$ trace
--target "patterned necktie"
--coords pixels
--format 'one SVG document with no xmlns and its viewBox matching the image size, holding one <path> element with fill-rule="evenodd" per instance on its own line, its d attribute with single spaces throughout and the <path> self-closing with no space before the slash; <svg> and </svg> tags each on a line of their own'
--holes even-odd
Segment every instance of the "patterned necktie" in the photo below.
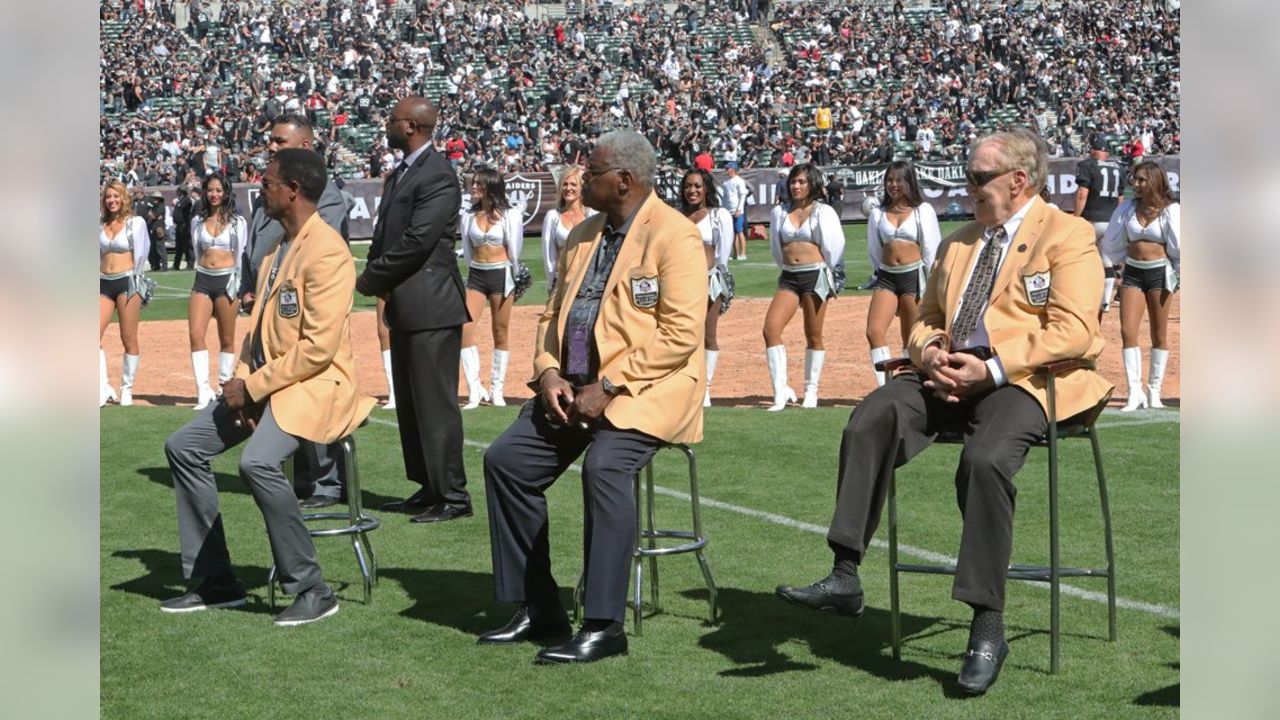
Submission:
<svg viewBox="0 0 1280 720">
<path fill-rule="evenodd" d="M 993 287 L 1003 242 L 1007 234 L 1003 226 L 998 226 L 987 241 L 979 257 L 963 296 L 960 313 L 953 324 L 951 347 L 956 348 L 964 347 L 964 343 L 975 330 Z"/>
<path fill-rule="evenodd" d="M 390 195 L 399 181 L 402 177 L 407 167 L 407 165 L 402 161 L 393 172 L 391 176 L 390 181 L 387 185 L 385 195 Z"/>
</svg>

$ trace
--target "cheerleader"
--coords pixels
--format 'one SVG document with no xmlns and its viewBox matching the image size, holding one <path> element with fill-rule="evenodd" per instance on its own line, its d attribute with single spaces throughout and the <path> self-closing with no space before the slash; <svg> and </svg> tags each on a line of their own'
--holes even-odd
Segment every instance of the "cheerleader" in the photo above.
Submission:
<svg viewBox="0 0 1280 720">
<path fill-rule="evenodd" d="M 572 165 L 561 175 L 557 188 L 557 206 L 549 210 L 544 217 L 542 235 L 542 247 L 547 284 L 548 298 L 553 294 L 555 288 L 558 259 L 571 230 L 584 219 L 595 214 L 594 210 L 585 207 L 582 202 L 582 167 L 577 165 Z"/>
<path fill-rule="evenodd" d="M 215 318 L 220 349 L 218 359 L 218 382 L 220 386 L 233 376 L 237 357 L 234 348 L 236 316 L 238 308 L 239 262 L 248 233 L 246 220 L 236 211 L 232 184 L 222 174 L 215 172 L 203 180 L 201 204 L 192 222 L 191 234 L 197 259 L 195 278 L 189 299 L 188 314 L 189 339 L 192 365 L 197 391 L 195 410 L 201 410 L 216 398 L 216 394 L 209 381 L 209 357 L 206 341 L 207 328 L 211 317 Z"/>
<path fill-rule="evenodd" d="M 118 318 L 120 337 L 124 349 L 122 379 L 118 401 L 121 406 L 132 405 L 132 391 L 140 359 L 138 327 L 142 303 L 141 282 L 150 250 L 150 238 L 144 219 L 133 214 L 133 201 L 126 187 L 120 180 L 112 180 L 104 186 L 100 199 L 100 343 L 114 312 Z M 100 348 L 100 407 L 117 398 L 115 391 L 109 384 L 105 351 Z"/>
<path fill-rule="evenodd" d="M 791 168 L 787 177 L 791 201 L 788 206 L 776 206 L 771 213 L 770 240 L 774 261 L 781 271 L 776 292 L 767 310 L 763 331 L 768 365 L 773 386 L 774 401 L 768 411 L 779 411 L 797 398 L 787 383 L 786 351 L 782 341 L 783 331 L 798 307 L 802 310 L 806 340 L 804 408 L 816 407 L 818 384 L 825 358 L 822 330 L 827 300 L 837 294 L 836 275 L 843 273 L 842 259 L 845 241 L 840 221 L 833 209 L 821 200 L 823 184 L 820 172 L 811 163 L 802 163 Z"/>
<path fill-rule="evenodd" d="M 719 353 L 716 332 L 719 315 L 727 309 L 728 301 L 732 299 L 732 279 L 728 271 L 727 264 L 734 247 L 735 229 L 732 214 L 720 206 L 715 182 L 711 174 L 701 169 L 692 169 L 683 176 L 681 187 L 682 211 L 698 228 L 702 238 L 708 274 L 709 288 L 704 343 L 707 372 L 707 383 L 703 406 L 711 407 L 710 389 Z"/>
<path fill-rule="evenodd" d="M 396 410 L 394 387 L 391 364 L 389 328 L 385 321 L 385 313 L 386 301 L 382 298 L 378 298 L 376 302 L 376 328 L 379 342 L 382 361 L 388 389 L 388 400 L 381 407 L 386 410 Z"/>
<path fill-rule="evenodd" d="M 477 320 L 464 324 L 463 331 L 461 362 L 468 387 L 469 400 L 464 409 L 476 408 L 481 401 L 491 398 L 493 406 L 505 406 L 503 389 L 509 356 L 508 333 L 511 310 L 515 300 L 515 274 L 523 241 L 522 213 L 509 205 L 502 175 L 492 168 L 481 168 L 474 173 L 471 185 L 471 206 L 460 218 L 460 233 L 465 260 L 469 268 L 466 290 L 466 304 L 470 317 L 479 319 L 487 299 L 490 308 L 494 350 L 492 362 L 490 391 L 486 392 L 479 379 L 479 356 L 475 338 Z"/>
<path fill-rule="evenodd" d="M 1114 263 L 1125 262 L 1120 291 L 1122 355 L 1128 382 L 1128 399 L 1123 411 L 1131 411 L 1141 407 L 1163 408 L 1160 395 L 1169 352 L 1167 330 L 1169 307 L 1179 284 L 1180 256 L 1180 205 L 1174 199 L 1164 172 L 1156 163 L 1148 161 L 1137 164 L 1130 173 L 1134 197 L 1123 201 L 1112 214 L 1102 241 L 1103 253 Z M 1152 348 L 1150 360 L 1147 393 L 1143 392 L 1141 378 L 1141 355 L 1137 339 L 1144 309 L 1149 313 Z"/>
<path fill-rule="evenodd" d="M 899 317 L 902 346 L 906 348 L 910 327 L 917 317 L 919 299 L 941 240 L 939 223 L 934 209 L 923 198 L 913 166 L 909 162 L 897 161 L 888 166 L 884 176 L 882 196 L 878 207 L 873 208 L 868 215 L 867 236 L 868 255 L 875 272 L 872 296 L 868 312 L 866 331 L 872 365 L 890 358 L 891 354 L 885 338 L 895 314 Z M 874 372 L 878 385 L 884 385 L 883 374 Z"/>
</svg>

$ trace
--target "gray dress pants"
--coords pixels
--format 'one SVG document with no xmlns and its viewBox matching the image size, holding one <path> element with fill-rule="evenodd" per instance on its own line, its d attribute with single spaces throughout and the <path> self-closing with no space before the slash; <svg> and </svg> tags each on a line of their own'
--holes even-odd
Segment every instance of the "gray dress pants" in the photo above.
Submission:
<svg viewBox="0 0 1280 720">
<path fill-rule="evenodd" d="M 217 487 L 210 463 L 213 457 L 247 440 L 240 459 L 239 474 L 249 488 L 263 516 L 278 576 L 286 593 L 296 595 L 324 583 L 311 538 L 304 524 L 295 494 L 282 470 L 283 460 L 298 450 L 300 440 L 280 429 L 274 419 L 269 402 L 254 432 L 235 426 L 232 414 L 220 400 L 200 411 L 185 425 L 167 438 L 165 451 L 174 478 L 183 574 L 185 578 L 225 578 L 233 574 L 219 509 Z"/>
</svg>

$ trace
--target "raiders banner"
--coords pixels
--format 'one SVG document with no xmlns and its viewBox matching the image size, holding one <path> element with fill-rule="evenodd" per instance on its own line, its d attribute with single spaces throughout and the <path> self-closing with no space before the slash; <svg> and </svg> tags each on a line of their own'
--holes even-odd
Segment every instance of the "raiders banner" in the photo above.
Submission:
<svg viewBox="0 0 1280 720">
<path fill-rule="evenodd" d="M 943 218 L 960 218 L 972 215 L 972 201 L 966 190 L 963 163 L 917 163 L 916 168 L 925 198 Z M 829 199 L 845 223 L 866 220 L 861 211 L 861 202 L 866 195 L 880 195 L 886 165 L 859 165 L 855 166 L 829 166 L 823 169 L 828 190 L 839 190 L 839 197 Z M 557 203 L 556 174 L 544 172 L 509 175 L 505 178 L 510 206 L 521 211 L 527 235 L 541 234 L 543 216 Z M 770 212 L 786 179 L 787 168 L 747 168 L 740 172 L 750 191 L 746 208 L 748 223 L 768 223 Z M 379 179 L 346 181 L 345 190 L 354 198 L 349 213 L 350 238 L 354 240 L 371 238 L 383 182 Z M 1050 158 L 1047 184 L 1052 201 L 1065 210 L 1073 209 L 1076 190 L 1075 167 L 1082 158 Z M 680 207 L 679 187 L 683 174 L 682 169 L 664 168 L 659 171 L 655 190 L 669 205 Z M 1180 156 L 1151 158 L 1166 170 L 1174 194 L 1180 193 Z M 238 207 L 250 209 L 259 192 L 257 186 L 237 185 Z M 146 188 L 146 192 L 158 190 L 165 196 L 167 206 L 172 207 L 174 187 Z M 464 187 L 462 208 L 470 207 L 470 198 Z M 727 179 L 722 170 L 714 173 L 717 183 Z"/>
</svg>

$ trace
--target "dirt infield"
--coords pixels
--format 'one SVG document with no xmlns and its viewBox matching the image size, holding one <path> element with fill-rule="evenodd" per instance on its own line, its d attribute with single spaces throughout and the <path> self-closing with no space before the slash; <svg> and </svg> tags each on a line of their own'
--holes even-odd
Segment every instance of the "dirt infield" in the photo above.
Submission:
<svg viewBox="0 0 1280 720">
<path fill-rule="evenodd" d="M 721 318 L 718 331 L 721 353 L 712 388 L 714 405 L 761 406 L 771 402 L 770 381 L 763 354 L 762 323 L 769 300 L 765 298 L 736 299 L 730 312 Z M 822 405 L 851 405 L 875 387 L 864 335 L 869 296 L 838 298 L 827 311 L 825 328 L 826 360 L 819 392 Z M 143 322 L 140 332 L 142 358 L 133 394 L 137 404 L 193 405 L 195 393 L 185 321 Z M 539 308 L 515 307 L 512 318 L 512 348 L 505 395 L 510 402 L 533 395 L 524 383 L 531 371 L 533 337 Z M 375 313 L 359 312 L 351 320 L 360 391 L 386 399 L 386 385 L 375 329 Z M 1115 308 L 1104 317 L 1103 329 L 1107 344 L 1099 364 L 1102 375 L 1117 386 L 1116 397 L 1124 398 L 1126 383 L 1120 355 L 1119 312 Z M 1171 351 L 1162 395 L 1177 405 L 1180 393 L 1180 296 L 1175 295 L 1169 322 Z M 804 338 L 798 315 L 787 328 L 785 339 L 788 355 L 789 384 L 800 394 L 803 390 Z M 122 346 L 114 323 L 103 338 L 113 388 L 119 386 Z M 485 314 L 480 345 L 482 382 L 487 388 L 492 345 Z M 209 334 L 211 377 L 216 378 L 217 342 L 212 322 Z M 1145 377 L 1150 342 L 1144 326 L 1142 338 Z M 237 345 L 250 326 L 246 317 L 239 320 Z M 896 337 L 896 324 L 889 334 Z"/>
</svg>

